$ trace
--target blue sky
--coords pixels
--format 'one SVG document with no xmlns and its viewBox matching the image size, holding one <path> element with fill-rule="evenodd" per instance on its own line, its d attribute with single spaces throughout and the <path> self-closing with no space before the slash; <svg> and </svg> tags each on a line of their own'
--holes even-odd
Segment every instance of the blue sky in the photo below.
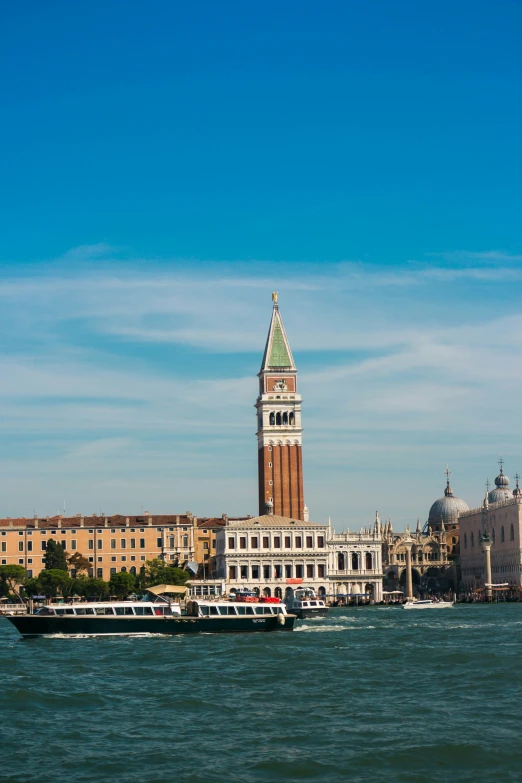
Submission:
<svg viewBox="0 0 522 783">
<path fill-rule="evenodd" d="M 357 529 L 379 511 L 398 527 L 427 517 L 428 506 L 444 487 L 444 464 L 453 466 L 455 490 L 471 504 L 479 502 L 485 478 L 496 474 L 496 459 L 503 454 L 508 475 L 522 469 L 518 435 L 520 372 L 522 255 L 520 2 L 241 3 L 26 2 L 1 9 L 0 66 L 3 72 L 0 199 L 0 403 L 0 515 L 55 513 L 66 502 L 67 512 L 192 511 L 197 514 L 256 513 L 255 379 L 270 318 L 270 292 L 276 288 L 300 375 L 304 403 L 306 499 L 313 518 Z"/>
</svg>

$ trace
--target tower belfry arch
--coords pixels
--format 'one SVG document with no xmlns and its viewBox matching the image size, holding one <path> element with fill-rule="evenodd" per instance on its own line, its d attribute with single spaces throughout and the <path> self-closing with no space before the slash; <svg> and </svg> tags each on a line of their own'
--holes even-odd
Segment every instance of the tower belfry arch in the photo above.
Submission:
<svg viewBox="0 0 522 783">
<path fill-rule="evenodd" d="M 257 421 L 259 501 L 259 515 L 266 514 L 266 503 L 273 503 L 273 514 L 298 519 L 306 519 L 307 511 L 304 501 L 302 455 L 301 397 L 297 390 L 297 371 L 278 305 L 278 296 L 275 291 L 272 295 L 273 307 L 272 316 L 259 376 L 259 395 L 256 402 Z"/>
</svg>

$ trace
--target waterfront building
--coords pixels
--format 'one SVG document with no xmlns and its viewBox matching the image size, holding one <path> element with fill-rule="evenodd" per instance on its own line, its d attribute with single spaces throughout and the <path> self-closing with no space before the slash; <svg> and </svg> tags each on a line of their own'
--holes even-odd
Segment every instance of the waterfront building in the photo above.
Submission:
<svg viewBox="0 0 522 783">
<path fill-rule="evenodd" d="M 422 529 L 418 520 L 415 535 L 411 534 L 409 528 L 402 534 L 394 534 L 391 522 L 385 523 L 383 537 L 383 561 L 385 584 L 385 590 L 390 591 L 404 588 L 406 584 L 406 564 L 410 551 L 413 589 L 415 593 L 421 591 L 440 593 L 457 590 L 459 578 L 458 568 L 459 546 L 459 517 L 468 510 L 467 503 L 453 493 L 449 480 L 451 473 L 447 467 L 446 472 L 447 480 L 444 495 L 433 502 L 428 515 L 428 520 Z"/>
<path fill-rule="evenodd" d="M 362 528 L 358 533 L 347 531 L 340 533 L 331 530 L 327 541 L 328 549 L 328 561 L 329 595 L 336 598 L 345 597 L 349 600 L 353 600 L 360 596 L 365 596 L 371 601 L 382 602 L 383 582 L 382 557 L 382 526 L 377 513 L 373 528 Z"/>
<path fill-rule="evenodd" d="M 67 517 L 59 515 L 53 517 L 35 518 L 0 519 L 0 565 L 20 565 L 25 568 L 29 577 L 36 577 L 45 566 L 44 561 L 48 539 L 52 538 L 63 546 L 69 556 L 78 552 L 85 556 L 91 565 L 88 576 L 109 580 L 112 574 L 122 571 L 137 574 L 146 561 L 159 558 L 169 564 L 184 567 L 195 559 L 195 532 L 198 528 L 198 519 L 189 512 L 179 515 L 152 515 L 145 511 L 143 515 L 131 516 L 116 515 L 110 516 L 100 515 Z"/>
<path fill-rule="evenodd" d="M 259 514 L 264 516 L 267 502 L 272 502 L 274 516 L 307 521 L 308 513 L 304 499 L 302 452 L 301 398 L 297 386 L 297 371 L 279 309 L 276 292 L 274 293 L 272 315 L 265 349 L 259 374 L 259 395 L 255 404 L 257 415 Z"/>
<path fill-rule="evenodd" d="M 486 492 L 482 505 L 461 514 L 459 519 L 460 529 L 460 556 L 462 580 L 461 584 L 462 590 L 467 591 L 483 587 L 486 580 L 483 538 L 490 544 L 491 576 L 493 583 L 507 583 L 511 586 L 519 588 L 522 584 L 522 495 L 517 474 L 516 487 L 512 492 L 509 488 L 510 481 L 503 471 L 503 464 L 501 460 L 499 476 L 495 479 L 495 489 Z"/>
<path fill-rule="evenodd" d="M 234 588 L 252 589 L 261 595 L 283 598 L 287 585 L 303 583 L 313 586 L 319 594 L 326 596 L 328 592 L 328 568 L 329 552 L 327 543 L 332 533 L 328 524 L 321 524 L 273 514 L 270 502 L 267 507 L 270 513 L 241 520 L 228 520 L 225 526 L 216 531 L 216 555 L 217 577 L 226 580 L 227 590 Z"/>
</svg>

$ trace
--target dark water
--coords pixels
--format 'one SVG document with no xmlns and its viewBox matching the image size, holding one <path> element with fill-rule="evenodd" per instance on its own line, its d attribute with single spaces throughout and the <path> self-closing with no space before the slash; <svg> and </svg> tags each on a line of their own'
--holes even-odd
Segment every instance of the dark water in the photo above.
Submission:
<svg viewBox="0 0 522 783">
<path fill-rule="evenodd" d="M 284 781 L 430 783 L 501 783 L 522 780 L 522 604 L 502 606 L 459 606 L 449 610 L 418 612 L 381 608 L 332 610 L 329 618 L 302 623 L 297 632 L 228 636 L 22 640 L 6 620 L 0 618 L 0 780 L 12 783 L 138 783 L 251 783 Z"/>
</svg>

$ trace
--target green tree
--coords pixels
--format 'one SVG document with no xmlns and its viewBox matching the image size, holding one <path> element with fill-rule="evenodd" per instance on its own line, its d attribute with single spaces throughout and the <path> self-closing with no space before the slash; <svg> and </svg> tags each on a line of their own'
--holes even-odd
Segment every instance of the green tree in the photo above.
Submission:
<svg viewBox="0 0 522 783">
<path fill-rule="evenodd" d="M 95 578 L 88 578 L 82 577 L 75 580 L 74 587 L 74 592 L 83 597 L 92 598 L 96 600 L 101 600 L 108 597 L 110 594 L 110 590 L 109 583 L 101 579 Z"/>
<path fill-rule="evenodd" d="M 69 596 L 73 590 L 75 581 L 74 579 L 70 578 L 66 570 L 58 569 L 46 569 L 41 571 L 37 579 L 37 583 L 39 592 L 49 598 L 55 598 L 59 592 L 64 597 Z"/>
<path fill-rule="evenodd" d="M 26 579 L 26 571 L 21 565 L 4 565 L 0 567 L 0 596 L 7 596 L 14 593 L 15 595 L 19 596 L 16 586 L 23 584 Z"/>
<path fill-rule="evenodd" d="M 40 584 L 37 578 L 28 578 L 23 586 L 24 592 L 26 596 L 31 597 L 40 594 Z"/>
<path fill-rule="evenodd" d="M 68 569 L 66 553 L 63 547 L 57 542 L 51 538 L 47 542 L 45 557 L 43 559 L 46 569 L 60 570 L 67 572 Z"/>
<path fill-rule="evenodd" d="M 133 574 L 126 572 L 119 572 L 112 575 L 109 584 L 110 594 L 116 596 L 119 598 L 124 598 L 133 591 L 136 585 L 136 579 Z"/>
<path fill-rule="evenodd" d="M 184 585 L 191 575 L 186 571 L 177 567 L 166 565 L 163 560 L 157 558 L 146 562 L 145 569 L 140 570 L 140 583 L 142 587 L 149 587 L 160 584 Z"/>
<path fill-rule="evenodd" d="M 76 552 L 67 558 L 68 565 L 70 569 L 75 571 L 77 575 L 78 574 L 87 573 L 92 566 L 87 557 L 83 556 L 80 552 Z"/>
</svg>

